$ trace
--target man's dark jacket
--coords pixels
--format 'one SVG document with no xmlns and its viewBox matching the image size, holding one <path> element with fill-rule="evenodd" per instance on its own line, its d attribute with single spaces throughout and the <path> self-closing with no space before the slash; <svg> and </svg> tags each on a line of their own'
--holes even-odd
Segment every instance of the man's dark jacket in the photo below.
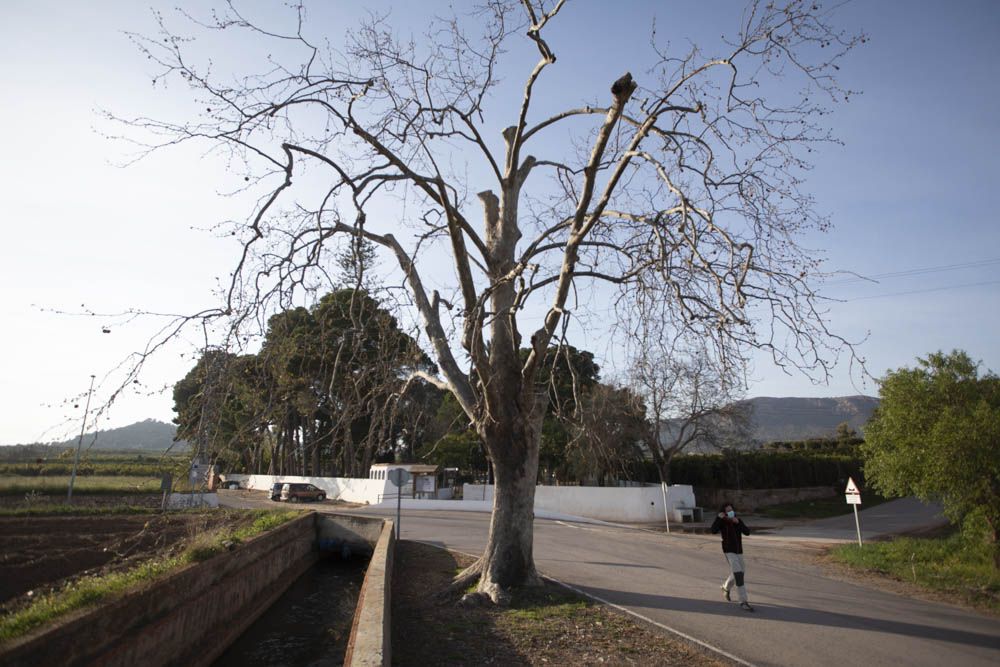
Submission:
<svg viewBox="0 0 1000 667">
<path fill-rule="evenodd" d="M 721 518 L 717 516 L 711 527 L 712 534 L 722 532 L 722 547 L 724 553 L 731 553 L 742 554 L 742 535 L 750 535 L 750 530 L 739 518 L 732 520 L 725 518 Z"/>
</svg>

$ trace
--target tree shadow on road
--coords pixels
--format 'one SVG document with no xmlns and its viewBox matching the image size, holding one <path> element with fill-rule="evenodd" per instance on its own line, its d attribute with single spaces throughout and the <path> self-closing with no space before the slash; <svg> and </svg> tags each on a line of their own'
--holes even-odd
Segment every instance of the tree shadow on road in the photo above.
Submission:
<svg viewBox="0 0 1000 667">
<path fill-rule="evenodd" d="M 894 634 L 1000 650 L 1000 631 L 992 635 L 973 631 L 938 627 L 930 625 L 856 615 L 783 605 L 754 603 L 758 613 L 752 617 L 756 620 L 773 621 Z M 748 616 L 737 605 L 730 603 L 665 595 L 616 591 L 602 588 L 580 587 L 583 591 L 600 599 L 631 608 L 639 607 L 724 616 Z"/>
</svg>

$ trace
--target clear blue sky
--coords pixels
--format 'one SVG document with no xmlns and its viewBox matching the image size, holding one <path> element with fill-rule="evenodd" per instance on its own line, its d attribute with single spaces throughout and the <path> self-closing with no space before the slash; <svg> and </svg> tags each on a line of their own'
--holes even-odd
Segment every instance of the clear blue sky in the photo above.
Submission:
<svg viewBox="0 0 1000 667">
<path fill-rule="evenodd" d="M 244 217 L 247 202 L 218 195 L 233 183 L 221 160 L 190 147 L 164 153 L 124 170 L 110 165 L 126 156 L 128 147 L 95 131 L 115 131 L 94 113 L 99 106 L 119 113 L 158 116 L 185 113 L 184 90 L 151 88 L 149 67 L 121 33 L 154 31 L 147 4 L 121 1 L 74 3 L 39 0 L 9 0 L 0 7 L 0 123 L 5 135 L 0 159 L 0 286 L 5 322 L 1 328 L 0 444 L 66 437 L 78 427 L 82 403 L 75 400 L 95 373 L 100 403 L 114 383 L 107 373 L 129 352 L 139 348 L 158 323 L 144 320 L 122 328 L 115 319 L 63 316 L 45 310 L 116 312 L 132 307 L 181 314 L 213 305 L 214 277 L 226 275 L 234 261 L 235 246 L 198 230 L 223 219 Z M 880 277 L 878 282 L 832 282 L 826 293 L 845 301 L 830 305 L 833 327 L 851 339 L 869 338 L 859 349 L 875 377 L 937 349 L 963 348 L 993 370 L 1000 370 L 1000 226 L 997 219 L 1000 166 L 1000 84 L 994 70 L 1000 58 L 1000 2 L 850 2 L 836 11 L 839 26 L 867 32 L 872 39 L 843 63 L 843 82 L 864 94 L 837 108 L 830 123 L 845 145 L 819 153 L 808 186 L 835 225 L 832 232 L 803 241 L 827 257 L 827 268 Z M 739 4 L 680 1 L 603 3 L 579 0 L 568 5 L 551 40 L 559 58 L 552 80 L 568 103 L 599 99 L 609 82 L 626 70 L 643 72 L 650 18 L 656 13 L 659 34 L 681 46 L 685 37 L 713 40 L 736 25 Z M 148 417 L 171 419 L 169 386 L 186 372 L 199 339 L 193 334 L 158 357 L 134 392 L 120 397 L 100 427 L 120 425 Z M 872 384 L 862 385 L 842 365 L 828 387 L 784 375 L 759 359 L 748 395 L 834 396 L 878 391 Z M 335 39 L 358 16 L 362 5 L 341 1 L 314 13 Z M 254 58 L 251 46 L 237 43 L 214 55 L 221 66 Z M 393 20 L 414 30 L 425 21 L 414 4 L 393 10 Z M 249 3 L 251 13 L 269 14 L 277 3 Z M 168 16 L 176 2 L 153 2 Z M 599 336 L 582 342 L 601 354 Z M 505 77 L 522 80 L 524 70 L 510 69 Z M 390 7 L 389 1 L 364 6 Z"/>
</svg>

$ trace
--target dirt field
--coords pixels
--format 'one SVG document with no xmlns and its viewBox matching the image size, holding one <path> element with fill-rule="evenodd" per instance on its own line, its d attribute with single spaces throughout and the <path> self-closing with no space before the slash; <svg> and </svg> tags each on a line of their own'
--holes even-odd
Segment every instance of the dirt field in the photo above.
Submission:
<svg viewBox="0 0 1000 667">
<path fill-rule="evenodd" d="M 231 513 L 215 511 L 203 513 L 164 514 L 0 517 L 0 542 L 3 546 L 0 556 L 0 614 L 15 609 L 39 594 L 59 587 L 76 577 L 104 570 L 121 569 L 155 555 L 179 550 L 185 541 L 207 530 L 226 524 L 239 523 L 241 519 Z"/>
<path fill-rule="evenodd" d="M 161 507 L 162 495 L 158 494 L 127 494 L 123 495 L 105 494 L 83 494 L 75 495 L 73 501 L 74 506 L 85 507 L 118 507 L 127 506 L 153 509 Z M 18 494 L 16 495 L 0 495 L 0 507 L 11 509 L 43 505 L 61 505 L 66 503 L 66 494 L 53 495 L 39 494 L 32 494 L 28 496 Z"/>
</svg>

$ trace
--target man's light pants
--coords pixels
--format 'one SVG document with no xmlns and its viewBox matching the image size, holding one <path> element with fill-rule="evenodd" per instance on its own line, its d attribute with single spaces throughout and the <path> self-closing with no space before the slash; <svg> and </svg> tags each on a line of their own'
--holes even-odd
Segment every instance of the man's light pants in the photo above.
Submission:
<svg viewBox="0 0 1000 667">
<path fill-rule="evenodd" d="M 726 591 L 729 592 L 735 583 L 739 601 L 745 603 L 748 599 L 746 588 L 744 584 L 744 574 L 745 568 L 742 554 L 739 554 L 726 552 L 725 555 L 730 565 L 731 573 L 724 583 L 723 586 Z"/>
</svg>

